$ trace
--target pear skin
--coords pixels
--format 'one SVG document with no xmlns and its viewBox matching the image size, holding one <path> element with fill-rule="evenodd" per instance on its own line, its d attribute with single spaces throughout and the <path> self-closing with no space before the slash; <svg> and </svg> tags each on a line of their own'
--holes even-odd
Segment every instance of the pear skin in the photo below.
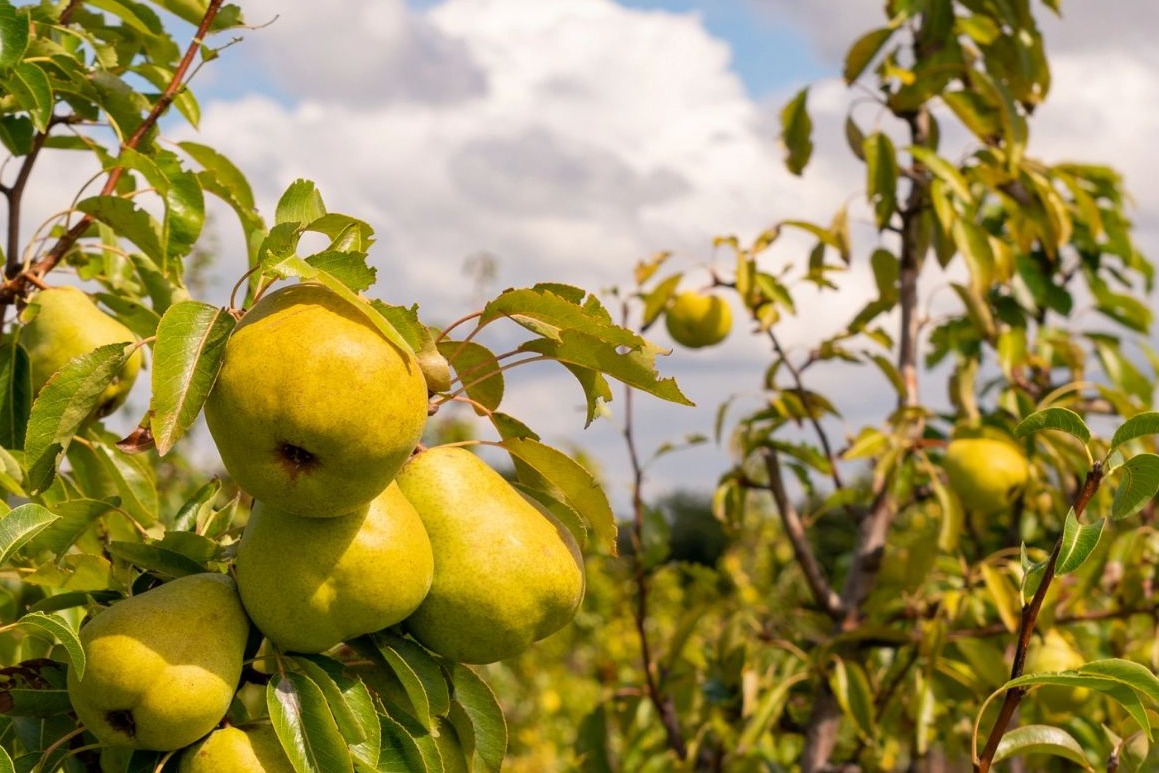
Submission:
<svg viewBox="0 0 1159 773">
<path fill-rule="evenodd" d="M 296 515 L 342 515 L 366 507 L 386 486 L 415 447 L 426 423 L 428 403 L 426 382 L 415 356 L 391 344 L 357 306 L 319 283 L 301 283 L 267 294 L 245 315 L 227 342 L 222 367 L 205 403 L 205 418 L 226 469 L 244 491 L 266 504 Z"/>
<path fill-rule="evenodd" d="M 114 343 L 131 343 L 138 340 L 129 328 L 101 310 L 84 291 L 72 286 L 58 286 L 43 290 L 35 295 L 21 314 L 21 320 L 25 322 L 20 335 L 20 342 L 29 353 L 33 393 L 39 392 L 48 379 L 73 358 L 89 353 L 102 346 Z M 143 356 L 139 347 L 130 356 L 115 380 L 101 396 L 96 416 L 108 415 L 125 401 L 141 367 Z"/>
<path fill-rule="evenodd" d="M 68 691 L 75 712 L 86 728 L 104 744 L 160 751 L 183 748 L 211 731 L 226 714 L 239 682 L 249 624 L 232 578 L 225 574 L 203 573 L 180 578 L 110 605 L 81 628 L 79 636 L 87 658 L 83 679 L 70 667 L 67 678 Z"/>
<path fill-rule="evenodd" d="M 692 291 L 685 291 L 678 294 L 665 312 L 665 326 L 673 340 L 688 348 L 701 348 L 718 344 L 726 338 L 731 330 L 732 319 L 731 310 L 726 301 L 719 296 Z"/>
<path fill-rule="evenodd" d="M 483 664 L 511 657 L 570 622 L 583 597 L 585 582 L 579 548 L 568 530 L 543 514 L 482 459 L 461 447 L 430 447 L 410 458 L 395 479 L 426 525 L 435 556 L 434 577 L 428 596 L 403 625 L 425 647 L 456 662 Z"/>
<path fill-rule="evenodd" d="M 1023 489 L 1029 477 L 1029 464 L 1022 452 L 1012 443 L 992 438 L 955 438 L 947 446 L 943 461 L 943 466 L 950 484 L 967 510 L 987 515 L 1008 511 Z"/>
<path fill-rule="evenodd" d="M 213 731 L 207 738 L 183 753 L 178 773 L 296 773 L 286 754 L 272 726 L 264 724 L 244 729 L 232 726 Z"/>
<path fill-rule="evenodd" d="M 362 512 L 331 518 L 295 516 L 260 502 L 256 503 L 239 544 L 235 565 L 240 595 L 255 624 L 269 640 L 283 650 L 307 653 L 324 652 L 340 642 L 396 624 L 412 613 L 424 599 L 432 582 L 434 559 L 431 545 L 419 515 L 393 482 Z"/>
</svg>

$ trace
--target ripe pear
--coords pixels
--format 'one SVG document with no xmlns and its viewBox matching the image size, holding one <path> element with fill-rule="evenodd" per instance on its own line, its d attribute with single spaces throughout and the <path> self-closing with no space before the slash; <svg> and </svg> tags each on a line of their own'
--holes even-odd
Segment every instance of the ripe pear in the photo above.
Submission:
<svg viewBox="0 0 1159 773">
<path fill-rule="evenodd" d="M 296 773 L 272 726 L 264 723 L 245 730 L 232 726 L 213 731 L 206 739 L 184 753 L 177 773 Z"/>
<path fill-rule="evenodd" d="M 109 606 L 81 628 L 79 636 L 87 658 L 83 679 L 70 667 L 67 678 L 69 696 L 77 716 L 89 731 L 107 745 L 161 751 L 183 748 L 211 731 L 226 713 L 239 682 L 249 625 L 233 579 L 226 574 L 206 573 L 182 577 Z"/>
<path fill-rule="evenodd" d="M 1041 640 L 1032 642 L 1027 654 L 1023 669 L 1024 673 L 1055 673 L 1078 668 L 1085 664 L 1085 659 L 1057 629 L 1050 629 Z M 1092 696 L 1088 687 L 1075 686 L 1048 685 L 1035 689 L 1035 704 L 1049 721 L 1063 721 L 1083 709 Z"/>
<path fill-rule="evenodd" d="M 304 283 L 287 287 L 263 297 L 243 318 L 228 341 L 221 370 L 204 406 L 207 423 L 227 470 L 241 488 L 256 499 L 286 512 L 310 516 L 336 516 L 362 509 L 384 489 L 417 444 L 427 419 L 427 385 L 414 355 L 391 344 L 357 306 L 319 283 Z"/>
<path fill-rule="evenodd" d="M 33 392 L 38 392 L 53 374 L 74 358 L 89 353 L 102 346 L 115 343 L 131 343 L 137 340 L 131 330 L 114 318 L 101 310 L 84 291 L 72 286 L 59 286 L 42 290 L 35 295 L 19 316 L 24 323 L 20 336 L 20 342 L 28 352 Z M 138 347 L 130 356 L 114 381 L 101 395 L 95 415 L 104 417 L 124 403 L 142 365 L 143 354 Z"/>
<path fill-rule="evenodd" d="M 1008 510 L 1019 496 L 1029 477 L 1029 465 L 1027 459 L 1014 444 L 996 439 L 982 437 L 954 439 L 948 444 L 943 460 L 943 466 L 950 484 L 966 510 L 989 515 Z"/>
<path fill-rule="evenodd" d="M 581 553 L 571 533 L 536 508 L 482 459 L 461 447 L 434 447 L 412 456 L 395 479 L 424 522 L 435 554 L 434 577 L 428 597 L 404 623 L 407 630 L 426 647 L 456 662 L 483 664 L 513 656 L 570 622 L 583 597 L 585 584 Z"/>
<path fill-rule="evenodd" d="M 434 563 L 432 548 L 420 517 L 393 481 L 367 508 L 355 513 L 334 518 L 298 517 L 257 501 L 240 541 L 235 563 L 237 581 L 242 601 L 256 626 L 269 640 L 283 650 L 310 653 L 324 652 L 340 642 L 396 624 L 412 613 L 424 599 L 432 582 Z"/>
<path fill-rule="evenodd" d="M 665 325 L 672 339 L 688 348 L 700 348 L 718 344 L 726 338 L 731 329 L 731 310 L 728 304 L 719 296 L 691 291 L 685 291 L 678 294 L 665 312 Z"/>
</svg>

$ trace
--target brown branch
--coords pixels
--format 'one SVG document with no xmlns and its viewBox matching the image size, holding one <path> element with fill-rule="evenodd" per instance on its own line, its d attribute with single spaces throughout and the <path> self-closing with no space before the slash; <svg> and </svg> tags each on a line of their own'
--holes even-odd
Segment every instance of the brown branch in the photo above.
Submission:
<svg viewBox="0 0 1159 773">
<path fill-rule="evenodd" d="M 1009 678 L 1014 679 L 1022 675 L 1026 655 L 1038 615 L 1055 574 L 1056 564 L 1062 548 L 1063 539 L 1060 535 L 1047 561 L 1042 578 L 1030 603 L 1022 606 L 1017 644 Z M 1026 692 L 1025 687 L 1007 689 L 997 718 L 981 755 L 974 760 L 974 772 L 979 773 L 988 773 L 999 744 L 1022 698 Z M 1074 504 L 1076 517 L 1081 516 L 1090 500 L 1098 489 L 1104 474 L 1101 464 L 1096 462 L 1088 474 Z"/>
<path fill-rule="evenodd" d="M 778 456 L 775 450 L 766 447 L 762 452 L 769 479 L 769 487 L 776 504 L 797 561 L 804 575 L 808 586 L 817 604 L 835 620 L 841 619 L 844 611 L 841 598 L 831 586 L 808 541 L 804 525 L 786 490 Z"/>
<path fill-rule="evenodd" d="M 688 750 L 672 698 L 664 693 L 660 686 L 657 663 L 653 656 L 647 630 L 649 582 L 648 570 L 643 561 L 643 536 L 645 508 L 642 492 L 644 480 L 644 468 L 635 444 L 633 417 L 633 389 L 625 386 L 624 425 L 623 432 L 633 476 L 632 481 L 632 536 L 634 551 L 634 568 L 633 577 L 636 593 L 634 616 L 635 627 L 641 650 L 641 663 L 644 674 L 646 694 L 658 713 L 666 733 L 667 745 L 681 761 L 687 758 Z M 625 303 L 623 316 L 627 317 L 627 307 Z"/>
<path fill-rule="evenodd" d="M 136 149 L 149 131 L 155 127 L 160 117 L 169 107 L 185 84 L 185 77 L 224 0 L 210 0 L 208 6 L 195 35 L 174 72 L 170 81 L 147 115 L 127 141 L 122 145 L 122 149 Z M 40 280 L 57 265 L 93 223 L 93 217 L 86 214 L 63 235 L 45 255 L 36 261 L 25 271 L 0 286 L 0 305 L 11 302 L 22 294 L 28 281 L 26 275 Z M 118 182 L 124 173 L 124 167 L 117 166 L 111 169 L 100 195 L 110 195 L 115 191 Z M 70 4 L 64 13 L 70 13 L 76 4 Z"/>
</svg>

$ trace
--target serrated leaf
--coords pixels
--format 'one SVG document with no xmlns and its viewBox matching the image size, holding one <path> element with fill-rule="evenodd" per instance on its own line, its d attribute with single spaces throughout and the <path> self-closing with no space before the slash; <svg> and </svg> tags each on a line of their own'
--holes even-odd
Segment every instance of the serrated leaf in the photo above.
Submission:
<svg viewBox="0 0 1159 773">
<path fill-rule="evenodd" d="M 298 179 L 289 185 L 277 203 L 275 215 L 275 224 L 296 223 L 304 227 L 327 214 L 320 194 L 311 180 Z"/>
<path fill-rule="evenodd" d="M 266 705 L 275 731 L 297 773 L 353 773 L 353 762 L 322 691 L 313 681 L 302 673 L 274 674 L 266 688 Z"/>
<path fill-rule="evenodd" d="M 1026 725 L 1009 730 L 1003 735 L 993 759 L 995 764 L 1016 756 L 1032 754 L 1046 754 L 1064 758 L 1080 765 L 1087 770 L 1093 770 L 1081 745 L 1066 731 L 1060 728 L 1046 725 Z"/>
<path fill-rule="evenodd" d="M 615 555 L 617 530 L 614 515 L 606 495 L 596 479 L 587 469 L 563 452 L 534 440 L 509 438 L 498 444 L 508 451 L 516 465 L 520 480 L 528 486 L 543 489 L 554 498 L 570 507 L 596 536 L 605 551 Z"/>
<path fill-rule="evenodd" d="M 428 769 L 422 751 L 414 737 L 409 733 L 404 725 L 388 715 L 379 715 L 381 740 L 380 757 L 374 773 L 427 773 Z"/>
<path fill-rule="evenodd" d="M 637 334 L 612 322 L 606 310 L 576 301 L 576 288 L 554 285 L 537 285 L 530 288 L 509 289 L 487 303 L 479 317 L 480 327 L 505 316 L 540 336 L 558 341 L 562 332 L 569 330 L 577 330 L 597 339 L 617 346 L 640 347 L 645 341 Z"/>
<path fill-rule="evenodd" d="M 560 361 L 597 371 L 639 390 L 672 402 L 690 406 L 694 404 L 681 392 L 674 378 L 659 376 L 655 369 L 655 357 L 666 351 L 646 341 L 641 348 L 624 348 L 575 330 L 561 331 L 559 341 L 543 338 L 527 341 L 519 347 L 521 351 L 536 352 Z"/>
<path fill-rule="evenodd" d="M 5 566 L 14 554 L 59 517 L 40 505 L 33 503 L 25 503 L 0 516 L 0 566 Z"/>
<path fill-rule="evenodd" d="M 112 195 L 102 195 L 84 199 L 77 203 L 76 208 L 80 211 L 107 225 L 115 231 L 118 236 L 126 238 L 134 244 L 155 264 L 160 267 L 166 264 L 166 256 L 161 243 L 161 226 L 151 214 L 140 208 L 132 200 Z"/>
<path fill-rule="evenodd" d="M 26 111 L 36 129 L 41 132 L 46 132 L 51 120 L 54 101 L 51 83 L 45 71 L 32 62 L 22 61 L 12 66 L 2 85 L 6 87 L 6 91 L 17 100 L 18 105 Z"/>
<path fill-rule="evenodd" d="M 1064 432 L 1077 438 L 1085 444 L 1090 440 L 1090 431 L 1080 415 L 1070 409 L 1054 406 L 1033 413 L 1023 419 L 1014 429 L 1015 438 L 1021 438 L 1033 433 L 1046 430 L 1056 430 Z"/>
<path fill-rule="evenodd" d="M 1067 514 L 1061 539 L 1062 547 L 1056 565 L 1056 574 L 1060 576 L 1074 571 L 1084 563 L 1097 546 L 1105 524 L 1105 519 L 1101 518 L 1090 524 L 1080 524 L 1072 507 Z"/>
<path fill-rule="evenodd" d="M 165 313 L 158 327 L 152 366 L 152 392 L 150 425 L 158 453 L 164 457 L 195 422 L 220 368 L 227 341 L 237 322 L 225 310 L 195 301 L 184 301 L 171 306 Z"/>
<path fill-rule="evenodd" d="M 67 652 L 78 679 L 83 677 L 86 664 L 86 657 L 77 633 L 67 621 L 60 617 L 39 612 L 31 612 L 21 617 L 17 622 L 19 625 L 36 628 L 45 633 L 52 639 L 61 643 Z"/>
<path fill-rule="evenodd" d="M 373 768 L 377 766 L 382 745 L 381 728 L 375 700 L 363 680 L 347 673 L 343 664 L 323 656 L 301 656 L 314 662 L 325 672 L 336 687 L 344 708 L 341 714 L 335 712 L 335 720 L 347 741 L 359 734 L 363 740 L 350 743 L 350 750 L 356 764 Z M 357 729 L 344 727 L 342 723 L 352 721 L 357 725 Z M 338 698 L 328 697 L 333 706 Z"/>
<path fill-rule="evenodd" d="M 780 114 L 781 132 L 781 139 L 785 149 L 785 165 L 792 174 L 800 176 L 811 157 L 814 146 L 811 137 L 813 125 L 807 109 L 808 87 L 799 91 L 782 109 Z"/>
<path fill-rule="evenodd" d="M 298 656 L 290 659 L 322 692 L 334 718 L 337 727 L 349 746 L 353 746 L 366 740 L 366 730 L 347 702 L 333 674 L 341 674 L 341 664 L 316 656 Z"/>
<path fill-rule="evenodd" d="M 304 258 L 306 263 L 334 277 L 355 292 L 365 291 L 374 284 L 377 274 L 377 270 L 367 264 L 367 253 L 332 250 L 324 250 Z"/>
<path fill-rule="evenodd" d="M 476 765 L 482 765 L 486 773 L 499 773 L 507 750 L 507 726 L 501 707 L 489 686 L 469 667 L 459 664 L 449 664 L 448 669 L 453 689 L 453 699 L 462 707 L 470 721 L 474 739 Z"/>
<path fill-rule="evenodd" d="M 1111 518 L 1117 520 L 1132 515 L 1149 502 L 1159 490 L 1159 455 L 1151 453 L 1142 453 L 1133 456 L 1116 469 L 1121 478 L 1113 499 Z"/>
<path fill-rule="evenodd" d="M 1159 434 L 1159 412 L 1147 411 L 1136 415 L 1127 420 L 1117 428 L 1111 439 L 1110 446 L 1112 450 L 1136 438 L 1153 434 Z"/>
<path fill-rule="evenodd" d="M 29 43 L 30 22 L 28 13 L 22 9 L 18 11 L 10 2 L 0 2 L 0 72 L 5 71 L 19 63 L 22 59 Z"/>
</svg>

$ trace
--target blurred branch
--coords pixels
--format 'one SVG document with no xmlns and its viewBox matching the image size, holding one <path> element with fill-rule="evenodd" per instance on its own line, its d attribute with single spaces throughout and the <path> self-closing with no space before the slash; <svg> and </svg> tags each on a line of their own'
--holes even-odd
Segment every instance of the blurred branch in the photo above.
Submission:
<svg viewBox="0 0 1159 773">
<path fill-rule="evenodd" d="M 817 604 L 836 620 L 841 618 L 844 611 L 841 598 L 831 586 L 809 543 L 801 517 L 787 493 L 778 456 L 775 450 L 768 448 L 761 450 L 769 478 L 769 486 L 795 555 L 811 592 Z"/>
</svg>

